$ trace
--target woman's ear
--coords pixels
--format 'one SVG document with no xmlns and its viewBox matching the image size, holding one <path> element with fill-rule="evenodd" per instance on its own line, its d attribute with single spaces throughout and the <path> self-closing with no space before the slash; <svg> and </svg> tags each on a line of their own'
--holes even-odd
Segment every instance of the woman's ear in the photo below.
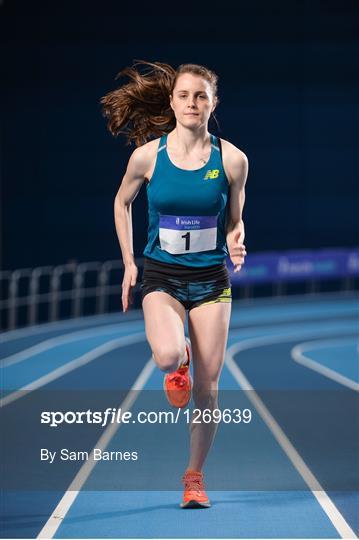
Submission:
<svg viewBox="0 0 359 540">
<path fill-rule="evenodd" d="M 211 113 L 213 113 L 219 102 L 219 100 L 216 96 L 213 101 L 213 105 Z"/>
</svg>

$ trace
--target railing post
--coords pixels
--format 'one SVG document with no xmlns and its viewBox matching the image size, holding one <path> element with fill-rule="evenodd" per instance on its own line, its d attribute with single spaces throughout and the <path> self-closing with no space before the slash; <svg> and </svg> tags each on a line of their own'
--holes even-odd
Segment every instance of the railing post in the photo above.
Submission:
<svg viewBox="0 0 359 540">
<path fill-rule="evenodd" d="M 106 291 L 108 283 L 108 267 L 107 262 L 103 263 L 100 271 L 98 275 L 98 286 L 97 291 L 98 289 L 97 298 L 97 313 L 101 314 L 106 312 L 107 305 L 106 298 Z"/>
<path fill-rule="evenodd" d="M 58 294 L 59 290 L 60 276 L 62 272 L 61 270 L 62 266 L 58 266 L 54 268 L 51 278 L 50 293 L 50 321 L 56 321 L 58 318 Z"/>
<path fill-rule="evenodd" d="M 9 329 L 9 295 L 10 289 L 11 271 L 0 271 L 0 299 L 1 297 L 0 304 L 0 326 L 2 330 Z M 4 286 L 4 282 L 7 281 L 7 290 L 5 295 Z"/>
<path fill-rule="evenodd" d="M 83 274 L 80 270 L 80 266 L 78 266 L 74 278 L 74 284 L 75 286 L 73 290 L 73 294 L 72 299 L 73 299 L 72 314 L 73 317 L 79 317 L 81 313 L 82 288 L 83 280 Z"/>
<path fill-rule="evenodd" d="M 19 299 L 18 292 L 19 294 L 19 280 L 23 277 L 30 277 L 31 273 L 31 269 L 26 268 L 22 269 L 19 269 L 12 272 L 11 278 L 9 286 L 9 329 L 15 329 L 17 326 L 17 309 L 19 305 L 29 305 L 29 294 L 24 296 L 23 300 Z"/>
<path fill-rule="evenodd" d="M 52 266 L 48 266 L 44 267 L 37 267 L 33 269 L 31 273 L 30 286 L 30 298 L 29 302 L 28 325 L 35 325 L 38 321 L 38 309 L 40 293 L 40 289 L 39 285 L 40 279 L 43 275 L 50 274 L 52 270 Z"/>
<path fill-rule="evenodd" d="M 17 299 L 19 274 L 19 270 L 15 270 L 11 276 L 9 287 L 9 323 L 8 327 L 10 331 L 11 330 L 16 328 L 17 316 L 16 307 L 17 309 Z"/>
<path fill-rule="evenodd" d="M 30 282 L 30 302 L 28 316 L 28 325 L 32 325 L 36 324 L 37 318 L 37 308 L 38 304 L 37 302 L 38 288 L 39 274 L 40 268 L 35 268 L 32 272 Z"/>
<path fill-rule="evenodd" d="M 101 263 L 97 261 L 92 262 L 82 263 L 78 265 L 77 270 L 75 276 L 75 297 L 74 310 L 73 312 L 75 317 L 79 316 L 84 315 L 83 310 L 83 298 L 87 296 L 95 296 L 95 303 L 96 307 L 95 312 L 97 311 L 97 305 L 98 283 L 98 279 L 99 268 L 101 267 Z M 86 294 L 87 289 L 86 284 L 86 273 L 90 272 L 95 270 L 96 274 L 96 283 L 95 287 L 89 287 L 90 294 Z"/>
</svg>

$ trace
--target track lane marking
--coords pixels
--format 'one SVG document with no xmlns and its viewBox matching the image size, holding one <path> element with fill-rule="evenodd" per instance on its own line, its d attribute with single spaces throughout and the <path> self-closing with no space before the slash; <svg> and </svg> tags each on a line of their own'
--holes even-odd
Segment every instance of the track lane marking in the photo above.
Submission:
<svg viewBox="0 0 359 540">
<path fill-rule="evenodd" d="M 294 361 L 327 377 L 342 385 L 347 387 L 359 393 L 359 383 L 322 364 L 303 354 L 308 350 L 322 349 L 323 345 L 336 344 L 340 341 L 347 341 L 348 338 L 344 339 L 345 338 L 340 339 L 319 340 L 301 343 L 293 347 L 291 351 L 291 356 Z"/>
<path fill-rule="evenodd" d="M 130 323 L 121 325 L 117 324 L 106 325 L 105 327 L 94 328 L 67 333 L 60 336 L 53 337 L 40 342 L 30 347 L 8 356 L 0 359 L 0 368 L 10 367 L 31 357 L 61 345 L 78 341 L 91 337 L 106 335 L 108 333 L 112 333 L 117 331 L 126 332 L 132 329 L 137 324 Z"/>
<path fill-rule="evenodd" d="M 80 469 L 69 486 L 67 490 L 42 529 L 37 537 L 41 539 L 51 539 L 53 537 L 81 490 L 81 489 L 97 463 L 94 459 L 94 448 L 99 448 L 103 451 L 108 445 L 115 434 L 121 425 L 121 423 L 110 424 L 104 432 L 95 445 L 91 453 L 92 458 L 85 462 Z M 132 387 L 124 400 L 119 407 L 122 411 L 126 412 L 130 410 L 152 373 L 155 367 L 152 355 L 135 381 Z"/>
<path fill-rule="evenodd" d="M 225 361 L 226 365 L 233 376 L 243 390 L 250 390 L 248 398 L 252 403 L 293 465 L 310 489 L 330 521 L 339 534 L 341 538 L 357 538 L 354 532 L 343 516 L 339 511 L 314 475 L 267 408 L 235 361 L 233 357 L 242 350 L 246 350 L 253 348 L 275 343 L 290 341 L 295 337 L 295 333 L 290 336 L 266 336 L 263 338 L 245 340 L 242 342 L 232 344 L 228 349 L 225 356 Z"/>
<path fill-rule="evenodd" d="M 146 340 L 145 332 L 141 332 L 133 335 L 120 337 L 110 341 L 76 358 L 71 361 L 47 374 L 24 386 L 18 390 L 9 394 L 0 400 L 0 407 L 5 406 L 23 397 L 29 393 L 38 389 L 74 370 L 85 365 L 106 353 L 118 348 L 142 341 Z"/>
</svg>

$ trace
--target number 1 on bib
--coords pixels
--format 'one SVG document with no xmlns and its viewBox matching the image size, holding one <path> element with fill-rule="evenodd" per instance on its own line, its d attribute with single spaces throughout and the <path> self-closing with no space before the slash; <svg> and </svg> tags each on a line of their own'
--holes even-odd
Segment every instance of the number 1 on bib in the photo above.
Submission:
<svg viewBox="0 0 359 540">
<path fill-rule="evenodd" d="M 192 253 L 216 249 L 217 241 L 217 216 L 182 216 L 160 215 L 159 224 L 159 237 L 161 249 L 173 254 Z"/>
</svg>

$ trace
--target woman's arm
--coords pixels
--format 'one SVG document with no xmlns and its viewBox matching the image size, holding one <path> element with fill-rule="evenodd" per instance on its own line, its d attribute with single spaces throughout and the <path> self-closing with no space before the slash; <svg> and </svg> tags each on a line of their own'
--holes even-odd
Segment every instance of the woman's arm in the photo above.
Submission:
<svg viewBox="0 0 359 540">
<path fill-rule="evenodd" d="M 121 250 L 123 261 L 125 268 L 122 285 L 122 296 L 123 312 L 127 311 L 130 305 L 133 301 L 132 294 L 132 290 L 136 283 L 138 272 L 134 258 L 132 220 L 132 203 L 135 199 L 145 179 L 145 175 L 149 168 L 149 154 L 142 146 L 135 149 L 129 159 L 126 171 L 114 201 L 114 214 L 115 226 Z"/>
<path fill-rule="evenodd" d="M 245 199 L 245 186 L 248 174 L 248 160 L 246 155 L 232 144 L 227 143 L 226 148 L 226 171 L 230 185 L 229 202 L 226 239 L 230 257 L 234 267 L 234 272 L 239 271 L 244 262 L 244 257 L 246 254 L 244 243 L 245 233 L 244 223 L 242 217 L 243 210 Z"/>
</svg>

